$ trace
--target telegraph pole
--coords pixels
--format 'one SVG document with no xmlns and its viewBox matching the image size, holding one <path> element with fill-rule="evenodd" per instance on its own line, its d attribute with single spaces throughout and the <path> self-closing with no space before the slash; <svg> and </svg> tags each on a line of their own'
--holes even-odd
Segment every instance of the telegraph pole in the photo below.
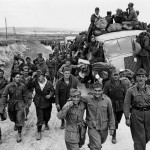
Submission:
<svg viewBox="0 0 150 150">
<path fill-rule="evenodd" d="M 5 22 L 6 34 L 6 41 L 7 39 L 7 21 L 5 17 Z"/>
</svg>

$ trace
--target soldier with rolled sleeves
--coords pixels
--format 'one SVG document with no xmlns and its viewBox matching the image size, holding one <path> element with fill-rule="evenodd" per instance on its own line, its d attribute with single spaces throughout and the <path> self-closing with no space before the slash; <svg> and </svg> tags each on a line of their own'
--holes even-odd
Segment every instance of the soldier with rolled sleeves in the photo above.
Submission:
<svg viewBox="0 0 150 150">
<path fill-rule="evenodd" d="M 141 68 L 136 72 L 136 84 L 132 87 L 128 89 L 125 97 L 124 106 L 124 113 L 126 120 L 126 125 L 129 126 L 130 126 L 132 138 L 134 142 L 134 150 L 146 150 L 146 144 L 150 139 L 150 86 L 145 83 L 147 79 L 147 74 L 145 70 Z"/>
<path fill-rule="evenodd" d="M 80 147 L 84 144 L 85 140 L 86 126 L 83 118 L 85 109 L 86 107 L 85 103 L 82 101 L 81 92 L 76 89 L 71 89 L 70 92 L 70 97 L 67 102 L 63 107 L 62 110 L 59 111 L 58 115 L 57 115 L 59 119 L 66 119 L 65 137 L 65 141 L 67 149 L 68 150 L 79 150 Z"/>
<path fill-rule="evenodd" d="M 93 89 L 94 91 L 92 95 L 87 97 L 85 100 L 85 101 L 87 105 L 86 112 L 86 122 L 88 127 L 89 143 L 88 147 L 89 145 L 90 150 L 101 150 L 102 146 L 102 144 L 106 141 L 108 134 L 108 128 L 110 131 L 110 135 L 112 136 L 114 132 L 115 128 L 115 122 L 113 110 L 111 100 L 107 96 L 103 94 L 102 88 L 102 84 L 101 84 L 97 82 L 95 84 L 94 82 Z"/>
</svg>

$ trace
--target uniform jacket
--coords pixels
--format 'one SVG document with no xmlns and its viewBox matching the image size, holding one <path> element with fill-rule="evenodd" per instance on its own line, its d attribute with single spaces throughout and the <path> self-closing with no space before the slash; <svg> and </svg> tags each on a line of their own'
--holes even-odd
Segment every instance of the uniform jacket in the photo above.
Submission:
<svg viewBox="0 0 150 150">
<path fill-rule="evenodd" d="M 120 82 L 120 84 L 116 86 L 114 84 L 110 79 L 109 81 L 105 83 L 104 89 L 103 93 L 108 96 L 111 100 L 112 102 L 113 110 L 114 112 L 123 111 L 124 97 L 125 99 L 126 90 L 126 86 Z"/>
<path fill-rule="evenodd" d="M 129 15 L 127 19 L 125 20 L 128 21 L 138 21 L 137 15 L 135 10 L 133 8 L 129 10 Z"/>
<path fill-rule="evenodd" d="M 47 65 L 49 69 L 54 69 L 55 67 L 55 61 L 53 60 L 47 59 L 46 61 L 46 65 Z"/>
<path fill-rule="evenodd" d="M 97 100 L 94 96 L 88 96 L 85 100 L 87 106 L 86 111 L 86 122 L 89 128 L 95 128 L 97 130 L 101 130 L 101 131 L 109 129 L 107 128 L 111 129 L 115 129 L 115 122 L 113 110 L 111 100 L 105 95 L 103 95 L 101 99 Z"/>
<path fill-rule="evenodd" d="M 105 19 L 106 19 L 108 24 L 113 24 L 113 17 L 108 15 L 108 16 L 105 17 Z"/>
<path fill-rule="evenodd" d="M 1 99 L 2 95 L 2 94 L 7 84 L 8 84 L 8 80 L 3 77 L 0 82 L 0 114 L 3 114 L 3 108 L 2 97 Z"/>
<path fill-rule="evenodd" d="M 124 106 L 124 111 L 125 117 L 127 117 L 128 118 L 130 113 L 130 109 L 132 105 L 132 108 L 137 107 L 145 107 L 150 106 L 150 86 L 148 85 L 147 84 L 143 90 L 141 90 L 136 86 L 138 85 L 134 85 L 134 86 L 128 89 L 125 97 Z"/>
<path fill-rule="evenodd" d="M 40 86 L 36 78 L 32 79 L 31 77 L 29 81 L 27 84 L 27 88 L 34 88 L 35 90 L 35 95 L 33 101 L 36 107 L 43 108 L 47 108 L 51 106 L 52 104 L 51 98 L 50 99 L 46 99 L 45 97 L 51 93 L 51 97 L 55 94 L 54 93 L 54 89 L 53 86 L 51 82 L 47 80 L 47 82 L 43 90 L 41 90 Z"/>
<path fill-rule="evenodd" d="M 2 95 L 3 106 L 6 106 L 7 102 L 8 104 L 8 109 L 13 110 L 11 111 L 16 110 L 20 110 L 24 108 L 25 108 L 27 101 L 26 97 L 27 91 L 26 86 L 24 84 L 20 83 L 19 82 L 17 86 L 16 83 L 12 82 L 8 84 L 5 88 Z M 9 99 L 8 97 L 9 95 Z"/>
<path fill-rule="evenodd" d="M 83 117 L 86 106 L 84 102 L 80 102 L 78 106 L 76 107 L 75 105 L 68 109 L 63 108 L 58 114 L 59 115 L 57 115 L 59 119 L 66 119 L 65 137 L 65 141 L 72 143 L 79 143 L 80 138 L 79 133 L 79 127 L 83 125 L 83 126 L 85 125 L 84 122 Z"/>
<path fill-rule="evenodd" d="M 66 84 L 64 80 L 64 78 L 62 78 L 59 80 L 58 81 L 56 84 L 56 88 L 55 95 L 56 104 L 59 104 L 61 107 L 64 106 L 64 105 L 67 101 L 68 97 L 69 99 L 70 93 L 70 89 L 73 88 L 77 89 L 77 86 L 79 82 L 79 80 L 75 77 L 71 75 L 70 74 L 69 85 Z"/>
</svg>

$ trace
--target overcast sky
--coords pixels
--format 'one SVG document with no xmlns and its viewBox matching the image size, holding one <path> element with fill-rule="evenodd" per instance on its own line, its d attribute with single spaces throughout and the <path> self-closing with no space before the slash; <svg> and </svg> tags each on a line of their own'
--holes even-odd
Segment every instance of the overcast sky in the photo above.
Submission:
<svg viewBox="0 0 150 150">
<path fill-rule="evenodd" d="M 139 10 L 140 12 L 139 20 L 150 23 L 150 0 L 134 0 L 130 1 L 126 0 L 0 0 L 0 27 L 4 27 L 5 25 L 4 19 L 6 16 L 8 26 L 13 27 L 11 26 L 18 27 L 39 27 L 58 28 L 79 29 L 87 29 L 89 25 L 90 21 L 90 17 L 94 12 L 95 7 L 99 7 L 100 9 L 100 15 L 105 18 L 107 10 L 108 11 L 112 11 L 114 13 L 117 8 L 120 8 L 124 10 L 126 9 L 129 2 L 133 2 L 135 10 Z"/>
</svg>

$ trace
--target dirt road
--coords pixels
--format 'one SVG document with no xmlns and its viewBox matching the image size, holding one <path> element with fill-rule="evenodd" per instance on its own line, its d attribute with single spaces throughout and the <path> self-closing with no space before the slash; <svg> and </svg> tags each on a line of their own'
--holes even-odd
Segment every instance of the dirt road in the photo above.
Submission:
<svg viewBox="0 0 150 150">
<path fill-rule="evenodd" d="M 60 130 L 60 120 L 58 120 L 56 116 L 57 112 L 55 105 L 53 105 L 52 115 L 51 119 L 49 123 L 50 127 L 50 131 L 44 131 L 44 129 L 43 128 L 42 139 L 41 141 L 36 141 L 36 117 L 34 104 L 32 104 L 30 110 L 30 112 L 29 117 L 23 130 L 23 140 L 20 144 L 16 143 L 16 138 L 17 132 L 13 131 L 14 124 L 8 119 L 4 122 L 0 122 L 2 128 L 3 134 L 3 143 L 4 144 L 0 145 L 0 150 L 66 150 L 64 139 L 64 130 Z M 125 126 L 125 123 L 124 116 L 117 132 L 117 137 L 118 143 L 114 145 L 114 144 L 111 143 L 111 138 L 109 135 L 105 144 L 104 144 L 102 149 L 107 150 L 133 150 L 133 143 L 131 137 L 130 130 L 129 128 Z M 83 150 L 88 150 L 87 144 L 88 142 L 88 137 L 87 135 L 86 144 L 80 149 Z M 84 96 L 87 92 L 88 91 L 84 89 L 82 86 L 82 93 Z M 150 143 L 147 147 L 147 150 L 149 150 L 150 148 Z"/>
</svg>

